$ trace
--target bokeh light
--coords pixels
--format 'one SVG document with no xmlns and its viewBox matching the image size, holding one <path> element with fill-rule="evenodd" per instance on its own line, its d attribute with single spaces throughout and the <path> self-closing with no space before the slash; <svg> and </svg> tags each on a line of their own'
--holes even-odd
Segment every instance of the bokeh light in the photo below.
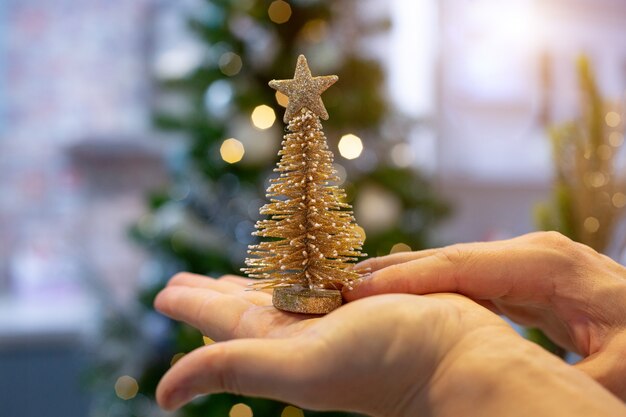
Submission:
<svg viewBox="0 0 626 417">
<path fill-rule="evenodd" d="M 605 119 L 606 124 L 610 127 L 616 127 L 621 123 L 621 119 L 620 115 L 616 112 L 615 111 L 611 111 L 606 114 Z"/>
<path fill-rule="evenodd" d="M 234 138 L 230 138 L 225 140 L 222 144 L 220 148 L 220 154 L 223 160 L 228 163 L 232 164 L 238 162 L 243 158 L 245 151 L 243 144 L 238 140 Z"/>
<path fill-rule="evenodd" d="M 275 96 L 276 100 L 279 105 L 283 107 L 287 107 L 289 102 L 289 100 L 288 96 L 279 91 L 276 91 Z"/>
<path fill-rule="evenodd" d="M 414 155 L 413 151 L 411 147 L 408 143 L 400 143 L 393 146 L 390 152 L 390 156 L 393 163 L 397 166 L 403 168 L 409 167 L 413 163 L 414 159 Z"/>
<path fill-rule="evenodd" d="M 286 2 L 282 0 L 276 0 L 271 3 L 268 9 L 268 16 L 274 23 L 281 24 L 286 22 L 290 19 L 292 12 L 290 5 Z"/>
<path fill-rule="evenodd" d="M 242 67 L 242 61 L 240 56 L 232 52 L 226 52 L 220 56 L 218 63 L 220 69 L 223 74 L 227 76 L 233 76 L 239 73 Z"/>
<path fill-rule="evenodd" d="M 358 158 L 361 154 L 363 150 L 363 145 L 361 139 L 357 136 L 353 134 L 347 134 L 342 136 L 338 144 L 339 152 L 341 156 L 347 159 L 354 159 Z"/>
<path fill-rule="evenodd" d="M 239 403 L 234 405 L 231 409 L 229 413 L 229 417 L 252 417 L 253 415 L 252 409 L 247 405 L 242 403 Z"/>
<path fill-rule="evenodd" d="M 124 400 L 129 400 L 133 398 L 137 395 L 139 387 L 137 382 L 134 378 L 127 375 L 125 375 L 118 378 L 115 384 L 115 389 L 116 395 L 120 398 Z"/>
<path fill-rule="evenodd" d="M 626 194 L 625 194 L 621 192 L 617 192 L 612 196 L 611 200 L 613 205 L 617 208 L 622 208 L 626 206 Z"/>
<path fill-rule="evenodd" d="M 251 115 L 252 122 L 255 127 L 262 130 L 270 128 L 274 124 L 276 117 L 274 110 L 270 107 L 266 105 L 258 105 L 253 111 Z"/>
<path fill-rule="evenodd" d="M 281 414 L 281 417 L 304 417 L 304 413 L 303 413 L 302 409 L 292 406 L 288 406 L 283 409 L 283 410 Z"/>
<path fill-rule="evenodd" d="M 170 362 L 170 366 L 172 366 L 179 360 L 184 356 L 185 356 L 185 353 L 183 352 L 181 352 L 174 355 L 173 356 Z"/>
<path fill-rule="evenodd" d="M 587 232 L 592 233 L 594 233 L 598 231 L 600 224 L 597 218 L 592 216 L 588 217 L 584 220 L 583 226 Z"/>
<path fill-rule="evenodd" d="M 391 254 L 402 252 L 409 252 L 412 250 L 410 246 L 404 243 L 398 243 L 393 245 L 390 251 L 390 255 Z"/>
<path fill-rule="evenodd" d="M 609 135 L 609 141 L 610 145 L 614 147 L 618 147 L 622 145 L 624 141 L 624 136 L 622 133 L 618 132 L 611 132 Z"/>
</svg>

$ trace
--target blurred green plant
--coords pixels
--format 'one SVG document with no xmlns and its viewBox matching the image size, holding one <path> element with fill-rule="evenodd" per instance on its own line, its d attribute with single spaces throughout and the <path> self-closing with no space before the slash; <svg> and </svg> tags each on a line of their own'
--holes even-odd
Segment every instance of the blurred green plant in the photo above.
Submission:
<svg viewBox="0 0 626 417">
<path fill-rule="evenodd" d="M 551 142 L 555 173 L 552 200 L 535 207 L 536 224 L 540 230 L 555 230 L 572 239 L 587 245 L 599 252 L 622 255 L 626 242 L 617 237 L 616 228 L 623 216 L 626 205 L 626 179 L 619 158 L 624 140 L 624 125 L 621 104 L 604 99 L 599 92 L 595 75 L 588 58 L 582 55 L 576 63 L 580 88 L 580 116 L 576 120 L 552 127 L 549 132 Z M 558 355 L 565 356 L 566 352 L 551 341 L 536 328 L 528 331 L 528 337 Z"/>
</svg>

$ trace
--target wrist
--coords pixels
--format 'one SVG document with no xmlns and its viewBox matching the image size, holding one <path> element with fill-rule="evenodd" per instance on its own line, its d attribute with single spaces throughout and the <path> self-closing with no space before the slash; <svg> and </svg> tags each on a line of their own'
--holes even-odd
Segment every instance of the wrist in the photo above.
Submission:
<svg viewBox="0 0 626 417">
<path fill-rule="evenodd" d="M 593 415 L 619 415 L 624 413 L 623 404 L 585 374 L 566 364 L 540 347 L 515 335 L 489 335 L 486 339 L 483 334 L 477 341 L 458 347 L 462 354 L 447 358 L 442 362 L 427 387 L 422 393 L 412 415 L 418 415 L 429 409 L 431 416 L 444 417 L 462 415 L 466 417 L 516 416 Z"/>
</svg>

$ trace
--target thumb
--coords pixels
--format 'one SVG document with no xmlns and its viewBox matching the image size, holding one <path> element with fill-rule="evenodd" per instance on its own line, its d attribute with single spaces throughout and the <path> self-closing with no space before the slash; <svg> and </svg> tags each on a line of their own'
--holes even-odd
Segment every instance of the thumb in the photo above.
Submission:
<svg viewBox="0 0 626 417">
<path fill-rule="evenodd" d="M 575 367 L 581 370 L 599 383 L 623 401 L 626 401 L 626 371 L 626 363 L 623 358 L 626 351 L 626 337 L 612 337 L 608 343 L 597 352 L 589 356 L 576 364 Z"/>
<path fill-rule="evenodd" d="M 306 391 L 303 387 L 311 373 L 308 364 L 316 361 L 305 361 L 306 350 L 293 340 L 267 339 L 240 339 L 215 344 L 199 348 L 179 360 L 164 376 L 160 382 L 156 392 L 157 401 L 161 407 L 167 410 L 177 409 L 199 395 L 223 392 L 276 399 L 296 404 L 306 400 L 303 396 Z"/>
</svg>

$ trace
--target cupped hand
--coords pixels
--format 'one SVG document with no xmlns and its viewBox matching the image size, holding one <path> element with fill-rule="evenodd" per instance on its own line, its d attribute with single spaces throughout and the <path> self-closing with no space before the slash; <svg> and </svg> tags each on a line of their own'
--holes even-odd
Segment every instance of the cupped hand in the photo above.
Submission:
<svg viewBox="0 0 626 417">
<path fill-rule="evenodd" d="M 439 387 L 445 384 L 453 369 L 470 364 L 472 355 L 492 348 L 491 357 L 500 357 L 510 353 L 518 342 L 525 343 L 503 320 L 465 297 L 453 294 L 442 294 L 424 297 L 400 294 L 382 295 L 350 303 L 323 317 L 292 314 L 276 310 L 271 303 L 271 294 L 264 292 L 247 290 L 248 279 L 230 276 L 216 280 L 196 275 L 182 273 L 174 277 L 155 301 L 156 308 L 168 316 L 188 323 L 219 343 L 199 348 L 180 359 L 164 376 L 157 390 L 157 400 L 165 409 L 176 409 L 200 394 L 227 392 L 278 399 L 311 409 L 324 410 L 335 409 L 389 416 L 416 415 L 416 409 L 427 412 Z M 477 375 L 471 374 L 472 381 L 476 381 Z M 476 369 L 487 368 L 477 364 Z"/>
<path fill-rule="evenodd" d="M 364 261 L 359 267 L 370 269 L 373 273 L 352 291 L 346 291 L 344 295 L 350 301 L 373 295 L 387 293 L 429 294 L 443 292 L 454 292 L 471 298 L 494 311 L 505 315 L 520 324 L 539 328 L 560 345 L 583 356 L 578 366 L 624 400 L 626 400 L 626 305 L 626 269 L 609 258 L 584 245 L 575 242 L 555 232 L 540 232 L 522 236 L 514 239 L 494 242 L 459 244 L 439 249 L 400 253 Z"/>
</svg>

